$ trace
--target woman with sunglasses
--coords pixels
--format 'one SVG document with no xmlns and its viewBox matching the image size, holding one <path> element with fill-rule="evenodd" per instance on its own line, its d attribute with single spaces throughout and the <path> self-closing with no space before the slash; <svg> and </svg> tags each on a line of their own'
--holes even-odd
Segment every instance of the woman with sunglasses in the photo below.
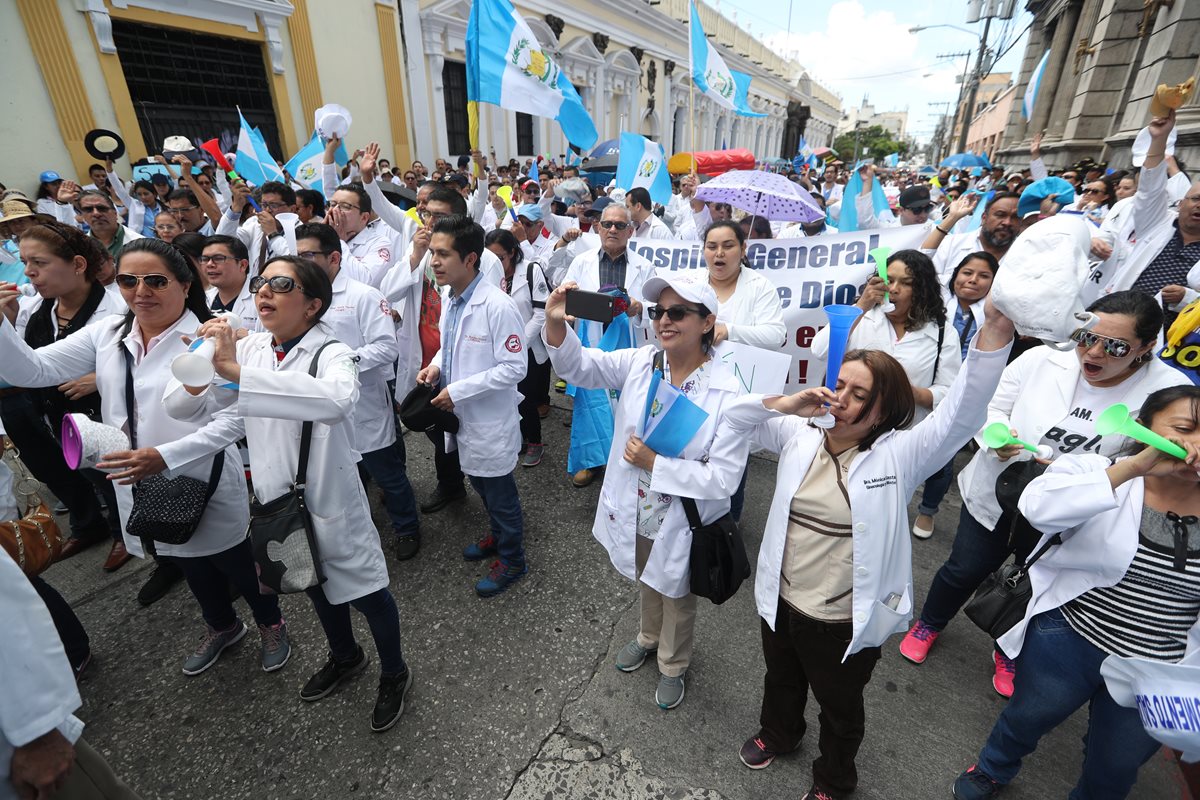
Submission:
<svg viewBox="0 0 1200 800">
<path fill-rule="evenodd" d="M 1051 461 L 1065 455 L 1093 454 L 1114 457 L 1122 442 L 1117 437 L 1101 438 L 1094 427 L 1101 412 L 1112 404 L 1123 403 L 1136 412 L 1151 392 L 1188 382 L 1186 376 L 1153 357 L 1163 319 L 1162 310 L 1150 295 L 1127 291 L 1105 295 L 1087 309 L 1099 318 L 1093 329 L 1075 332 L 1073 353 L 1039 346 L 1021 355 L 1007 368 L 988 410 L 988 423 L 1003 422 L 1022 440 L 1049 448 Z M 958 528 L 950 555 L 933 579 L 920 618 L 900 644 L 901 654 L 915 664 L 923 663 L 936 639 L 981 584 L 1015 552 L 1021 561 L 1031 552 L 1034 541 L 1010 546 L 1010 524 L 1000 525 L 1002 512 L 996 493 L 997 479 L 1008 466 L 1034 456 L 1017 444 L 993 450 L 982 446 L 958 477 L 963 504 Z M 1015 662 L 997 646 L 993 654 L 993 689 L 1004 697 L 1012 696 Z"/>
<path fill-rule="evenodd" d="M 211 452 L 246 437 L 257 499 L 266 504 L 292 490 L 298 469 L 301 430 L 304 422 L 313 422 L 305 500 L 311 513 L 317 548 L 326 582 L 306 591 L 329 642 L 329 659 L 301 688 L 301 700 L 317 701 L 331 694 L 341 682 L 363 671 L 370 658 L 356 642 L 351 625 L 351 605 L 366 617 L 381 663 L 381 675 L 370 727 L 377 733 L 390 729 L 400 716 L 413 679 L 401 652 L 399 611 L 388 589 L 389 578 L 380 539 L 358 471 L 352 413 L 359 396 L 358 365 L 352 349 L 334 338 L 332 329 L 321 320 L 331 304 L 334 289 L 325 270 L 311 261 L 294 256 L 274 257 L 250 283 L 263 331 L 239 340 L 223 318 L 211 320 L 198 333 L 214 340 L 213 364 L 221 384 L 234 383 L 239 389 L 169 386 L 162 403 L 171 415 L 210 424 L 205 430 Z M 309 375 L 315 358 L 317 375 Z"/>
<path fill-rule="evenodd" d="M 684 699 L 686 673 L 691 659 L 697 598 L 690 593 L 690 530 L 682 498 L 693 498 L 702 521 L 707 524 L 726 514 L 747 454 L 746 439 L 721 425 L 725 409 L 738 397 L 738 382 L 715 340 L 717 296 L 706 280 L 683 272 L 665 272 L 646 280 L 642 289 L 661 348 L 652 345 L 609 352 L 582 346 L 565 313 L 566 295 L 578 286 L 570 281 L 554 290 L 547 303 L 543 338 L 557 373 L 573 384 L 585 388 L 619 390 L 613 435 L 592 534 L 605 547 L 616 570 L 640 586 L 640 633 L 616 654 L 616 668 L 627 673 L 636 670 L 655 653 L 660 675 L 655 697 L 660 709 L 676 708 Z M 642 439 L 661 406 L 657 400 L 669 395 L 685 398 L 707 412 L 704 420 L 673 458 L 655 452 Z"/>
<path fill-rule="evenodd" d="M 1063 456 L 1025 489 L 1020 508 L 1031 524 L 1044 533 L 1042 545 L 1057 533 L 1063 539 L 1030 568 L 1032 594 L 1022 620 L 1000 638 L 1001 645 L 1021 660 L 1016 694 L 1001 713 L 975 764 L 956 779 L 952 792 L 960 800 L 992 799 L 1017 776 L 1022 760 L 1035 750 L 1038 741 L 1087 703 L 1088 709 L 1083 765 L 1071 798 L 1126 798 L 1134 785 L 1139 770 L 1163 745 L 1147 733 L 1140 709 L 1116 704 L 1100 669 L 1111 655 L 1121 671 L 1149 673 L 1140 663 L 1157 662 L 1152 672 L 1165 678 L 1171 669 L 1160 666 L 1195 661 L 1200 651 L 1200 482 L 1200 386 L 1165 388 L 1146 396 L 1138 415 L 1142 424 L 1185 449 L 1183 459 L 1134 443 L 1115 461 L 1093 454 Z M 1159 705 L 1151 680 L 1136 687 Z M 1179 727 L 1195 732 L 1195 717 L 1181 721 Z M 1195 678 L 1179 676 L 1179 684 Z"/>
<path fill-rule="evenodd" d="M 726 340 L 777 351 L 785 342 L 786 335 L 781 302 L 777 291 L 770 281 L 751 268 L 746 256 L 747 234 L 743 226 L 730 220 L 723 220 L 708 226 L 703 238 L 703 251 L 708 273 L 708 281 L 718 300 L 713 340 L 718 344 Z M 736 520 L 741 520 L 748 470 L 743 472 L 739 485 L 731 500 L 731 512 Z"/>
<path fill-rule="evenodd" d="M 1097 227 L 1101 224 L 1112 205 L 1116 202 L 1116 182 L 1110 176 L 1105 176 L 1084 184 L 1080 197 L 1076 204 L 1076 210 L 1082 213 Z"/>
<path fill-rule="evenodd" d="M 162 406 L 163 391 L 172 379 L 170 366 L 175 357 L 187 351 L 183 337 L 211 317 L 197 275 L 179 251 L 160 240 L 144 238 L 129 243 L 119 252 L 117 283 L 131 312 L 112 317 L 36 350 L 25 343 L 7 320 L 0 321 L 0 379 L 22 386 L 56 386 L 94 372 L 104 423 L 125 430 L 134 448 L 106 454 L 99 466 L 114 482 L 122 529 L 127 528 L 137 482 L 167 470 L 171 477 L 187 476 L 208 484 L 213 471 L 213 451 L 197 433 L 202 424 L 171 419 Z M 196 649 L 183 662 L 184 675 L 198 675 L 213 665 L 226 648 L 241 640 L 248 630 L 233 608 L 229 593 L 231 583 L 251 607 L 260 632 L 262 668 L 269 672 L 284 666 L 291 652 L 276 596 L 260 596 L 250 546 L 244 535 L 248 522 L 248 496 L 241 461 L 235 446 L 225 447 L 217 486 L 192 537 L 182 545 L 154 543 L 152 554 L 169 557 L 183 571 L 207 626 Z M 145 557 L 144 541 L 125 533 L 125 546 L 132 554 Z M 0 311 L 14 303 L 16 291 L 0 287 Z"/>
</svg>

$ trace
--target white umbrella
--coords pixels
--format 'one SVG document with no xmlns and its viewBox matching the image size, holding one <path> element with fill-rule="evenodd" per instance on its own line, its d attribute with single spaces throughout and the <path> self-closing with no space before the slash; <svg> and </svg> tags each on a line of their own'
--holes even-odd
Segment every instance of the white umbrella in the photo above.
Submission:
<svg viewBox="0 0 1200 800">
<path fill-rule="evenodd" d="M 824 218 L 825 214 L 811 197 L 797 184 L 783 176 L 763 171 L 733 170 L 716 177 L 696 189 L 696 198 L 708 202 L 723 202 L 759 217 L 775 221 L 796 221 L 808 223 Z"/>
</svg>

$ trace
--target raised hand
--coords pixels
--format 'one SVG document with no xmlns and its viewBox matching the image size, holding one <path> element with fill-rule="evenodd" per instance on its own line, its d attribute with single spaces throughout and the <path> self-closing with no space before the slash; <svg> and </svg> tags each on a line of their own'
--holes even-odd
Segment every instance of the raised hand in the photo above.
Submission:
<svg viewBox="0 0 1200 800">
<path fill-rule="evenodd" d="M 363 152 L 363 156 L 359 163 L 359 169 L 364 183 L 373 183 L 377 174 L 377 166 L 380 150 L 380 145 L 376 142 L 370 142 Z"/>
</svg>

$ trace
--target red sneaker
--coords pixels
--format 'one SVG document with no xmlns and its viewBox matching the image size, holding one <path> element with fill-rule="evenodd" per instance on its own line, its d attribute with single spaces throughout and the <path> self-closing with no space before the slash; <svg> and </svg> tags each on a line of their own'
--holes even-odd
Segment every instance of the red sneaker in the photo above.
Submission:
<svg viewBox="0 0 1200 800">
<path fill-rule="evenodd" d="M 900 645 L 900 651 L 903 657 L 915 664 L 920 664 L 925 661 L 933 644 L 941 633 L 926 625 L 919 619 L 906 635 Z"/>
<path fill-rule="evenodd" d="M 996 692 L 1006 698 L 1011 698 L 1014 692 L 1015 668 L 1015 661 L 1005 656 L 998 651 L 994 651 L 993 656 L 995 668 L 993 679 L 993 686 Z"/>
</svg>

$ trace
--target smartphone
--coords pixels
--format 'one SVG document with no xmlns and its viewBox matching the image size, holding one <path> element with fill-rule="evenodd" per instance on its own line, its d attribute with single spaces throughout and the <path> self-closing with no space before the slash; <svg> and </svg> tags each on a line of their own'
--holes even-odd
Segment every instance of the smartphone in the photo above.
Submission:
<svg viewBox="0 0 1200 800">
<path fill-rule="evenodd" d="M 568 291 L 566 298 L 566 314 L 577 318 L 607 323 L 613 319 L 615 298 L 608 294 L 577 289 Z"/>
</svg>

